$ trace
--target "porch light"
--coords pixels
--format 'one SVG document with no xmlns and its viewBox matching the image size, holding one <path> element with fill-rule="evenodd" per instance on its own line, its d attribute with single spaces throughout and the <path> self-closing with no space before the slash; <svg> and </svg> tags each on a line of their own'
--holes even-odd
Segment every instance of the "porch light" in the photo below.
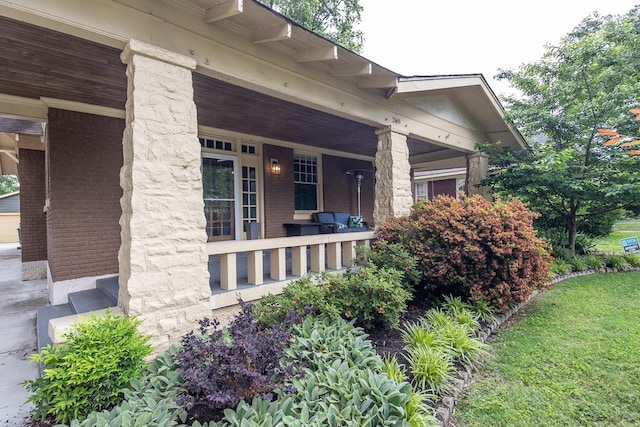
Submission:
<svg viewBox="0 0 640 427">
<path fill-rule="evenodd" d="M 274 158 L 272 158 L 270 159 L 271 167 L 271 174 L 274 175 L 280 175 L 281 169 L 279 162 L 279 160 Z"/>
</svg>

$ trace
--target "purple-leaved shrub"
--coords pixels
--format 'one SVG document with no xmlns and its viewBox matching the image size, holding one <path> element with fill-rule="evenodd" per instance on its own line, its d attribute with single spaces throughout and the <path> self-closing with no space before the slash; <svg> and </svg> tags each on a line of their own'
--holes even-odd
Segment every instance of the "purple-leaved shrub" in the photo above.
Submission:
<svg viewBox="0 0 640 427">
<path fill-rule="evenodd" d="M 256 395 L 269 400 L 274 389 L 281 386 L 285 378 L 289 376 L 292 369 L 281 366 L 280 362 L 285 348 L 289 341 L 290 326 L 295 320 L 283 324 L 266 327 L 253 317 L 251 305 L 241 302 L 241 311 L 227 328 L 221 328 L 217 320 L 204 319 L 200 321 L 199 333 L 191 332 L 182 338 L 182 347 L 176 356 L 178 371 L 184 380 L 188 395 L 182 397 L 181 402 L 191 409 L 190 413 L 197 417 L 199 412 L 210 414 L 216 412 L 222 417 L 222 409 L 234 407 L 242 400 L 250 402 Z"/>
</svg>

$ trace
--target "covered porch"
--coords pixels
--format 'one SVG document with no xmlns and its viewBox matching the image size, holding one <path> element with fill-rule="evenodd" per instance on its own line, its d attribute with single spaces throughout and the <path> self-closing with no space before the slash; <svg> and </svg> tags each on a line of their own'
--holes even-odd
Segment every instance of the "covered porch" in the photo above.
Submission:
<svg viewBox="0 0 640 427">
<path fill-rule="evenodd" d="M 351 264 L 354 247 L 374 239 L 374 231 L 286 238 L 285 223 L 310 223 L 315 212 L 359 212 L 372 227 L 391 216 L 406 214 L 412 202 L 412 171 L 467 164 L 471 177 L 481 176 L 486 160 L 474 153 L 474 144 L 496 139 L 517 147 L 523 141 L 503 120 L 501 106 L 481 76 L 404 77 L 315 35 L 256 2 L 187 0 L 154 2 L 148 8 L 135 1 L 98 1 L 70 6 L 63 1 L 26 0 L 18 6 L 0 3 L 1 44 L 10 71 L 1 76 L 0 117 L 46 124 L 43 146 L 28 147 L 15 140 L 25 223 L 23 265 L 36 265 L 47 275 L 51 304 L 65 303 L 70 293 L 94 288 L 96 279 L 119 276 L 118 304 L 126 314 L 139 316 L 158 347 L 174 341 L 198 319 L 242 292 L 258 297 L 260 292 L 275 292 L 293 277 L 327 269 L 338 270 Z M 219 289 L 211 292 L 210 255 L 219 259 Z M 239 286 L 238 253 L 246 258 L 247 286 Z M 258 224 L 258 240 L 246 240 L 245 224 Z M 350 171 L 365 171 L 360 190 Z M 290 271 L 286 268 L 286 253 L 290 253 Z"/>
</svg>

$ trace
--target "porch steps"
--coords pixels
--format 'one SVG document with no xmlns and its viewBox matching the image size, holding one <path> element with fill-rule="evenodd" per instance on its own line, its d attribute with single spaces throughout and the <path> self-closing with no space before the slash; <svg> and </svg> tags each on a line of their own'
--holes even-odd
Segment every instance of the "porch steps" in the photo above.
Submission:
<svg viewBox="0 0 640 427">
<path fill-rule="evenodd" d="M 77 292 L 69 293 L 67 304 L 42 307 L 37 310 L 36 329 L 38 348 L 42 348 L 49 344 L 60 341 L 63 335 L 70 326 L 78 321 L 80 317 L 88 317 L 92 313 L 99 315 L 110 308 L 113 313 L 120 312 L 115 308 L 117 304 L 118 286 L 118 276 L 96 280 L 96 288 Z"/>
</svg>

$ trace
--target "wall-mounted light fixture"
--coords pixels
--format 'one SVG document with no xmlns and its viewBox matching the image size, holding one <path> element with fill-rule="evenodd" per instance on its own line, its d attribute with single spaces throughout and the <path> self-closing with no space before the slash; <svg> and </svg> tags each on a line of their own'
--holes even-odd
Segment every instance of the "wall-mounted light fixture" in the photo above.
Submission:
<svg viewBox="0 0 640 427">
<path fill-rule="evenodd" d="M 280 175 L 281 169 L 279 162 L 279 160 L 275 158 L 271 158 L 270 160 L 271 166 L 271 174 L 274 175 Z"/>
</svg>

